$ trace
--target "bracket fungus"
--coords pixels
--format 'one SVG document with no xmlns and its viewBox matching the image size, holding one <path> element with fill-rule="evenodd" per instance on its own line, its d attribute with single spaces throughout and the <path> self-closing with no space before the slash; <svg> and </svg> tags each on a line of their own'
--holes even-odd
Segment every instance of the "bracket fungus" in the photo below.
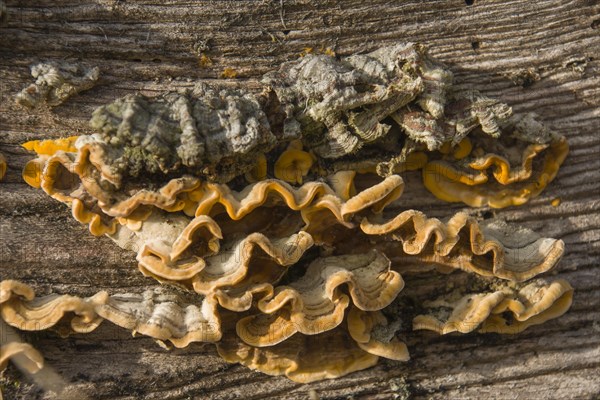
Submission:
<svg viewBox="0 0 600 400">
<path fill-rule="evenodd" d="M 295 142 L 292 142 L 286 151 L 283 152 L 275 163 L 274 168 L 274 174 L 276 178 L 293 184 L 302 184 L 303 180 L 303 177 L 307 175 L 313 164 L 313 157 L 309 153 L 302 151 L 302 147 L 301 143 L 296 149 L 291 145 Z"/>
<path fill-rule="evenodd" d="M 20 365 L 24 365 L 25 369 L 30 373 L 35 373 L 39 371 L 43 365 L 43 360 L 42 355 L 29 344 L 25 343 L 11 342 L 0 348 L 0 370 L 5 369 L 10 359 L 20 357 L 22 361 L 19 362 Z"/>
<path fill-rule="evenodd" d="M 273 375 L 285 375 L 299 383 L 336 377 L 374 365 L 379 357 L 403 361 L 410 359 L 407 347 L 395 333 L 403 328 L 390 317 L 395 299 L 402 299 L 407 277 L 418 274 L 461 272 L 486 283 L 480 290 L 459 292 L 421 302 L 422 315 L 413 315 L 413 330 L 429 329 L 442 334 L 471 331 L 513 333 L 562 315 L 570 306 L 573 289 L 564 281 L 530 280 L 555 267 L 564 252 L 564 242 L 495 220 L 480 222 L 462 211 L 442 221 L 415 210 L 397 210 L 404 188 L 403 171 L 422 169 L 424 185 L 439 198 L 479 206 L 503 207 L 522 204 L 538 194 L 555 176 L 568 151 L 566 141 L 528 116 L 513 116 L 509 106 L 474 92 L 456 92 L 451 71 L 427 55 L 424 46 L 411 43 L 382 48 L 371 53 L 340 58 L 310 54 L 264 76 L 261 94 L 198 85 L 191 91 L 167 94 L 154 99 L 132 94 L 94 111 L 91 123 L 97 134 L 23 145 L 38 154 L 25 168 L 23 179 L 69 207 L 75 219 L 87 225 L 93 235 L 106 235 L 120 247 L 137 253 L 138 268 L 144 275 L 168 285 L 141 293 L 99 293 L 87 299 L 57 294 L 34 299 L 32 288 L 11 280 L 0 283 L 0 314 L 7 323 L 26 329 L 54 327 L 63 333 L 92 331 L 103 319 L 180 348 L 194 342 L 214 342 L 222 358 Z"/>
<path fill-rule="evenodd" d="M 530 326 L 540 324 L 565 313 L 571 305 L 573 289 L 565 280 L 560 279 L 552 282 L 537 280 L 525 285 L 521 284 L 516 287 L 503 283 L 496 285 L 493 292 L 459 295 L 453 294 L 445 298 L 429 301 L 424 304 L 426 310 L 432 310 L 430 314 L 416 316 L 413 321 L 413 329 L 417 330 L 422 329 L 430 330 L 443 334 L 454 332 L 468 333 L 474 330 L 481 332 L 512 333 L 518 333 Z M 451 313 L 445 321 L 440 321 L 435 314 L 446 314 Z"/>
</svg>

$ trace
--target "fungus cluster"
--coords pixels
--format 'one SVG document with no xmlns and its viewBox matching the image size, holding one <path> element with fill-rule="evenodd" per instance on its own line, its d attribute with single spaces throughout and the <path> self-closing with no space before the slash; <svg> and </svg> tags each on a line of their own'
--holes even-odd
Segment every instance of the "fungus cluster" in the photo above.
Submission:
<svg viewBox="0 0 600 400">
<path fill-rule="evenodd" d="M 222 358 L 273 375 L 284 375 L 300 383 L 332 378 L 374 365 L 380 357 L 404 361 L 409 359 L 408 347 L 395 335 L 399 327 L 390 317 L 392 303 L 402 296 L 407 275 L 458 271 L 481 278 L 477 290 L 465 289 L 422 303 L 411 328 L 441 333 L 481 331 L 513 334 L 562 314 L 569 308 L 573 290 L 566 281 L 535 278 L 555 266 L 564 252 L 564 242 L 494 220 L 480 222 L 462 211 L 443 221 L 411 209 L 400 211 L 404 186 L 402 171 L 422 169 L 424 185 L 439 198 L 475 206 L 503 207 L 522 204 L 538 194 L 555 176 L 568 151 L 565 140 L 537 123 L 531 116 L 513 117 L 509 106 L 475 93 L 453 91 L 451 71 L 430 58 L 419 44 L 402 44 L 340 59 L 311 53 L 264 76 L 265 91 L 257 95 L 234 89 L 217 91 L 205 86 L 152 99 L 133 94 L 95 111 L 91 122 L 98 134 L 23 145 L 38 154 L 25 168 L 24 180 L 71 208 L 74 219 L 87 225 L 92 235 L 106 235 L 120 247 L 136 253 L 140 272 L 166 285 L 141 293 L 98 293 L 88 299 L 56 294 L 36 299 L 31 287 L 12 280 L 0 282 L 0 314 L 5 322 L 24 330 L 56 327 L 62 333 L 89 332 L 105 320 L 181 348 L 193 342 L 214 342 Z M 322 353 L 320 344 L 327 343 L 328 353 Z"/>
</svg>

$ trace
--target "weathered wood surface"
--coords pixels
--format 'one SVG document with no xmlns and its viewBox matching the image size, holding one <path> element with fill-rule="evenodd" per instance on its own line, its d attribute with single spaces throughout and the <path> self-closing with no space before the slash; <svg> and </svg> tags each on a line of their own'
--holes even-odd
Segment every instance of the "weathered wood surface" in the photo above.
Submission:
<svg viewBox="0 0 600 400">
<path fill-rule="evenodd" d="M 19 279 L 36 287 L 39 293 L 58 292 L 89 295 L 99 290 L 139 290 L 155 283 L 137 273 L 134 256 L 117 248 L 107 238 L 94 238 L 72 218 L 64 206 L 24 184 L 19 174 L 29 156 L 18 145 L 27 140 L 90 132 L 87 122 L 94 108 L 127 93 L 142 91 L 147 94 L 191 85 L 198 78 L 218 83 L 256 86 L 256 79 L 282 62 L 296 58 L 305 47 L 334 49 L 341 56 L 401 41 L 417 41 L 429 44 L 432 54 L 449 65 L 460 83 L 511 104 L 516 112 L 537 111 L 544 123 L 568 137 L 572 150 L 557 178 L 541 196 L 525 206 L 496 211 L 480 210 L 482 217 L 495 215 L 565 241 L 568 249 L 555 274 L 569 280 L 576 290 L 573 306 L 565 316 L 515 336 L 471 335 L 441 337 L 417 332 L 405 335 L 413 359 L 407 363 L 381 362 L 377 367 L 335 380 L 306 385 L 296 384 L 283 377 L 271 377 L 222 361 L 210 346 L 193 345 L 183 350 L 166 351 L 144 336 L 132 338 L 129 333 L 106 323 L 93 333 L 61 339 L 51 332 L 23 334 L 23 338 L 42 351 L 49 366 L 62 379 L 63 393 L 41 392 L 31 380 L 10 367 L 2 381 L 6 398 L 76 398 L 135 399 L 207 398 L 211 399 L 256 398 L 319 398 L 402 398 L 408 390 L 413 398 L 586 399 L 600 396 L 600 142 L 600 2 L 592 0 L 568 1 L 556 0 L 382 1 L 253 1 L 231 2 L 145 1 L 80 1 L 58 0 L 29 2 L 7 1 L 8 17 L 0 28 L 0 151 L 8 157 L 8 174 L 0 186 L 0 279 Z M 14 95 L 32 81 L 28 67 L 35 62 L 64 59 L 81 61 L 101 67 L 101 84 L 73 98 L 53 110 L 25 111 L 14 105 Z M 417 207 L 432 216 L 447 216 L 463 207 L 438 202 L 421 187 L 416 176 L 407 176 L 408 186 L 401 207 Z M 218 80 L 226 67 L 237 70 L 237 79 Z M 201 49 L 213 62 L 204 68 L 198 63 Z M 557 208 L 549 204 L 557 196 L 563 201 Z M 427 291 L 432 283 L 415 281 Z"/>
</svg>

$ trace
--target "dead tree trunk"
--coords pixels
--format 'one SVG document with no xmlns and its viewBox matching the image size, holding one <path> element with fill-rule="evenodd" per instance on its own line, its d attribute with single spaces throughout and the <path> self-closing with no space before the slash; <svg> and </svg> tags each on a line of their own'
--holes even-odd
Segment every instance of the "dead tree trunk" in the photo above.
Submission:
<svg viewBox="0 0 600 400">
<path fill-rule="evenodd" d="M 7 1 L 5 20 L 0 27 L 0 75 L 1 79 L 0 150 L 8 160 L 8 173 L 0 185 L 0 279 L 17 279 L 34 286 L 40 294 L 59 292 L 86 296 L 102 289 L 137 289 L 153 284 L 136 271 L 134 256 L 114 246 L 107 238 L 94 238 L 72 218 L 66 207 L 24 184 L 19 173 L 30 156 L 18 145 L 24 141 L 93 132 L 87 124 L 93 109 L 131 92 L 155 93 L 191 86 L 198 79 L 255 88 L 258 77 L 309 48 L 319 51 L 332 50 L 341 55 L 362 52 L 398 42 L 414 41 L 428 44 L 432 55 L 449 65 L 460 84 L 509 103 L 517 113 L 533 111 L 550 127 L 568 138 L 572 150 L 557 178 L 541 196 L 522 207 L 497 210 L 481 209 L 482 217 L 495 215 L 565 241 L 567 250 L 556 274 L 569 280 L 575 289 L 574 305 L 565 316 L 515 336 L 412 334 L 406 337 L 412 357 L 409 363 L 380 362 L 379 366 L 335 380 L 302 385 L 281 377 L 271 377 L 222 361 L 211 347 L 195 346 L 168 352 L 145 337 L 132 338 L 127 331 L 105 324 L 92 333 L 62 339 L 52 332 L 22 334 L 25 340 L 37 347 L 62 381 L 62 395 L 43 391 L 12 367 L 0 382 L 7 398 L 62 398 L 77 393 L 100 399 L 174 398 L 306 398 L 315 394 L 321 398 L 452 398 L 596 398 L 600 393 L 600 274 L 598 267 L 600 248 L 600 4 L 593 0 L 559 1 L 446 0 L 434 2 L 340 1 L 242 1 L 238 2 L 132 1 L 95 0 L 90 2 L 55 0 L 31 2 Z M 27 111 L 14 104 L 14 95 L 32 82 L 29 67 L 38 61 L 78 60 L 101 68 L 100 84 L 53 109 Z M 463 207 L 440 202 L 417 185 L 418 178 L 407 175 L 406 207 L 415 206 L 433 216 L 447 216 Z M 550 205 L 558 197 L 561 205 Z"/>
</svg>

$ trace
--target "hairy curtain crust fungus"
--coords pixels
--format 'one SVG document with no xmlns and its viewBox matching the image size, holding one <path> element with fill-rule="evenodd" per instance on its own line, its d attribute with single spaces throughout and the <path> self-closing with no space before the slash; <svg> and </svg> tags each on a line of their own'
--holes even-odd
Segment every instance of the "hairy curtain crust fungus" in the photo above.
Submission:
<svg viewBox="0 0 600 400">
<path fill-rule="evenodd" d="M 35 298 L 31 287 L 9 280 L 0 284 L 0 314 L 7 323 L 26 329 L 53 327 L 63 333 L 89 331 L 105 320 L 180 348 L 192 342 L 214 342 L 223 358 L 272 375 L 285 375 L 299 383 L 332 378 L 375 365 L 379 357 L 408 361 L 409 351 L 396 333 L 409 334 L 398 320 L 410 318 L 414 330 L 430 329 L 441 334 L 472 331 L 514 333 L 567 312 L 573 290 L 566 281 L 530 280 L 556 266 L 564 251 L 564 243 L 494 219 L 482 222 L 462 211 L 441 221 L 416 210 L 393 210 L 402 200 L 404 171 L 422 169 L 425 186 L 439 198 L 479 206 L 503 207 L 522 204 L 538 194 L 555 176 L 568 151 L 566 141 L 528 116 L 513 116 L 510 106 L 475 92 L 455 91 L 451 71 L 427 55 L 424 46 L 412 43 L 386 47 L 370 53 L 339 58 L 311 53 L 264 76 L 262 93 L 252 93 L 239 89 L 216 89 L 200 84 L 192 90 L 151 98 L 132 94 L 94 111 L 91 124 L 99 133 L 57 140 L 25 143 L 24 147 L 38 154 L 22 173 L 25 181 L 70 207 L 75 219 L 87 225 L 93 235 L 106 235 L 120 247 L 136 253 L 139 271 L 166 286 L 139 293 L 110 294 L 104 291 L 87 298 L 56 294 Z M 459 273 L 483 282 L 478 288 L 459 288 L 438 298 L 418 299 L 421 315 L 404 315 L 393 303 L 404 296 L 406 278 L 414 274 Z"/>
<path fill-rule="evenodd" d="M 0 316 L 9 324 L 23 330 L 37 330 L 56 328 L 62 336 L 74 333 L 87 333 L 97 328 L 104 319 L 127 329 L 147 335 L 161 341 L 170 341 L 177 347 L 185 347 L 191 342 L 213 342 L 219 340 L 221 336 L 220 318 L 217 312 L 216 303 L 209 299 L 191 304 L 185 297 L 172 290 L 161 287 L 145 291 L 140 294 L 130 294 L 110 295 L 104 290 L 89 298 L 81 298 L 74 296 L 53 294 L 36 299 L 32 288 L 19 282 L 7 280 L 0 283 Z M 58 326 L 59 322 L 68 319 L 70 323 Z"/>
<path fill-rule="evenodd" d="M 274 345 L 283 341 L 298 332 L 307 335 L 316 334 L 333 329 L 341 324 L 350 301 L 361 310 L 379 310 L 390 304 L 404 286 L 401 276 L 396 272 L 390 270 L 390 261 L 383 255 L 375 250 L 366 254 L 319 258 L 310 264 L 302 277 L 290 284 L 276 287 L 273 294 L 257 302 L 257 307 L 260 313 L 239 320 L 236 327 L 238 335 L 248 344 L 261 347 Z M 350 297 L 340 289 L 347 286 Z"/>
<path fill-rule="evenodd" d="M 0 370 L 5 369 L 10 359 L 21 357 L 19 364 L 24 366 L 29 373 L 35 373 L 39 371 L 43 365 L 43 360 L 42 355 L 29 344 L 25 343 L 12 342 L 0 347 Z"/>
<path fill-rule="evenodd" d="M 292 149 L 294 148 L 284 151 L 274 165 L 274 174 L 277 179 L 280 179 L 293 184 L 303 184 L 303 177 L 307 175 L 313 164 L 313 160 L 310 154 L 299 149 Z"/>
<path fill-rule="evenodd" d="M 495 285 L 493 292 L 459 295 L 453 294 L 446 298 L 429 301 L 424 304 L 426 310 L 431 310 L 432 314 L 420 315 L 413 320 L 413 329 L 423 329 L 436 331 L 440 334 L 447 334 L 453 332 L 467 333 L 476 330 L 483 332 L 510 333 L 514 334 L 522 331 L 532 325 L 540 324 L 565 313 L 571 305 L 573 289 L 568 282 L 561 279 L 550 283 L 538 279 L 526 285 L 513 285 L 502 283 Z M 444 320 L 440 320 L 436 314 L 443 314 L 452 313 Z"/>
<path fill-rule="evenodd" d="M 472 207 L 488 206 L 498 208 L 523 204 L 540 193 L 555 177 L 568 152 L 568 145 L 564 137 L 560 137 L 544 128 L 529 115 L 509 123 L 506 129 L 509 134 L 490 143 L 490 138 L 472 137 L 466 149 L 460 147 L 451 156 L 445 155 L 440 159 L 430 161 L 423 169 L 423 180 L 426 187 L 439 198 L 446 201 L 457 202 L 461 201 Z M 532 125 L 537 129 L 527 129 Z"/>
</svg>

